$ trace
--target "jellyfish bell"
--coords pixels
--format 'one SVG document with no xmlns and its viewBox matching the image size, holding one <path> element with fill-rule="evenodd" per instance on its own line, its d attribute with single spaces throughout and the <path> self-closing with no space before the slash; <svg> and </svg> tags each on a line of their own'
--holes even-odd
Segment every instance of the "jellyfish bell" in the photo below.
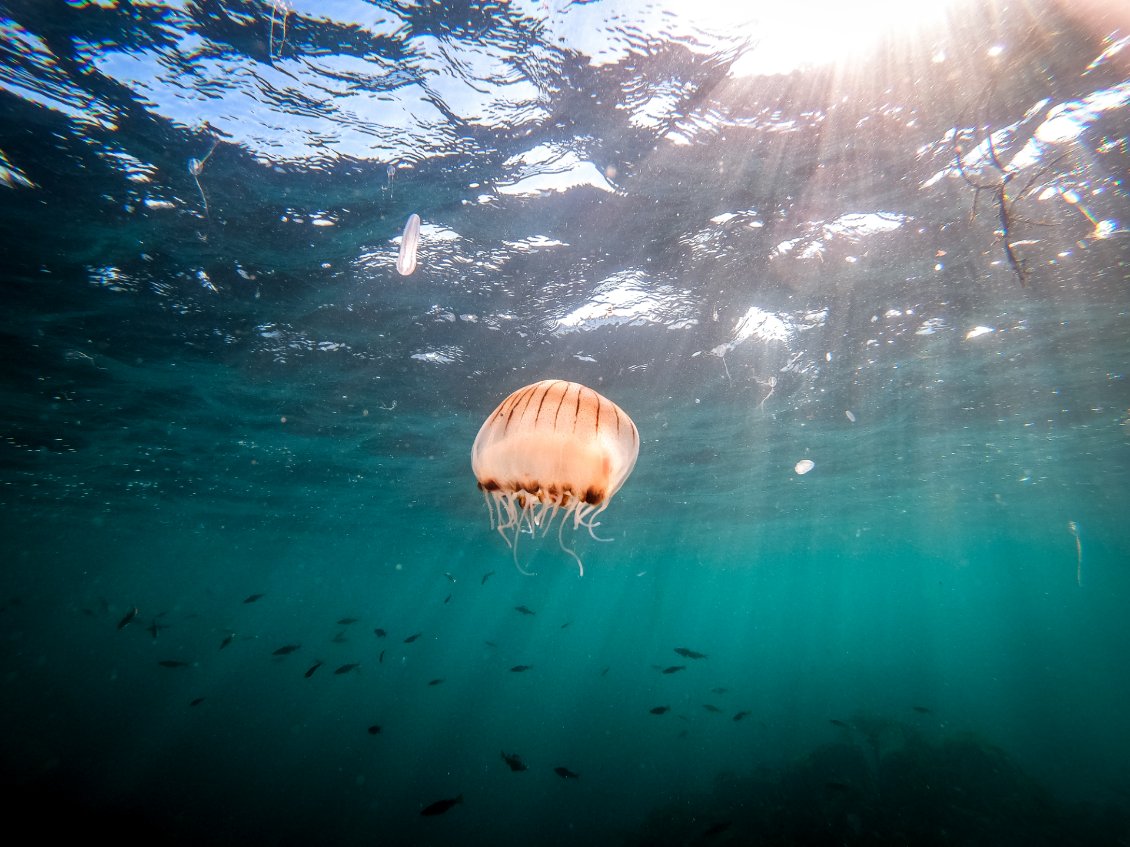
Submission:
<svg viewBox="0 0 1130 847">
<path fill-rule="evenodd" d="M 491 523 L 513 549 L 516 565 L 518 536 L 524 531 L 545 534 L 557 517 L 559 546 L 575 560 L 583 576 L 583 564 L 575 552 L 565 545 L 562 533 L 566 522 L 571 520 L 574 529 L 584 526 L 595 539 L 596 519 L 633 470 L 639 451 L 639 434 L 631 418 L 615 403 L 581 384 L 560 380 L 544 380 L 512 392 L 488 417 L 480 429 L 472 447 L 472 467 L 491 514 Z"/>
</svg>

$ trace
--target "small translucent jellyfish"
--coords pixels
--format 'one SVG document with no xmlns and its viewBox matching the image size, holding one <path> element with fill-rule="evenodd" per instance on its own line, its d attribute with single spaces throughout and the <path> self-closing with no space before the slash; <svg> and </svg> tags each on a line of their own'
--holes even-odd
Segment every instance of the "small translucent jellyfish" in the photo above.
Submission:
<svg viewBox="0 0 1130 847">
<path fill-rule="evenodd" d="M 412 213 L 406 224 L 402 236 L 396 266 L 398 272 L 405 277 L 412 274 L 416 268 L 417 260 L 417 252 L 421 221 L 419 215 Z"/>
<path fill-rule="evenodd" d="M 811 459 L 802 459 L 795 464 L 795 474 L 802 475 L 806 474 L 814 468 L 815 464 Z"/>
</svg>

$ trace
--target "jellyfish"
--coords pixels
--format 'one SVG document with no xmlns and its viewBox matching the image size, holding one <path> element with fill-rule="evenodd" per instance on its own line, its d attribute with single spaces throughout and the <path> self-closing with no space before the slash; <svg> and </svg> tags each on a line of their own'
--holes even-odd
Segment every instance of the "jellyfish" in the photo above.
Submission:
<svg viewBox="0 0 1130 847">
<path fill-rule="evenodd" d="M 584 566 L 579 556 L 565 544 L 562 533 L 566 522 L 571 521 L 574 529 L 584 526 L 594 539 L 601 540 L 596 534 L 597 518 L 633 470 L 639 452 L 639 436 L 634 422 L 619 406 L 585 385 L 561 380 L 544 380 L 517 390 L 501 402 L 482 425 L 472 447 L 472 468 L 488 507 L 492 525 L 512 549 L 516 566 L 525 573 L 517 558 L 518 536 L 524 531 L 544 535 L 558 517 L 558 545 L 577 562 L 582 577 Z"/>
</svg>

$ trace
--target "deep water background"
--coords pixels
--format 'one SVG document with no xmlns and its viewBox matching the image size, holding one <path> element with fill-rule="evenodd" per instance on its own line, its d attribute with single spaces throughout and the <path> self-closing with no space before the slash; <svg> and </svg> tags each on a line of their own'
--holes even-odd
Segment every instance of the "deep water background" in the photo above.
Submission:
<svg viewBox="0 0 1130 847">
<path fill-rule="evenodd" d="M 0 285 L 0 757 L 5 819 L 50 831 L 193 844 L 1130 844 L 1129 754 L 1130 500 L 1130 21 L 1069 5 L 954 2 L 915 29 L 861 7 L 858 51 L 786 69 L 757 64 L 778 47 L 844 28 L 812 11 L 791 22 L 763 3 L 737 22 L 709 4 L 250 2 L 43 2 L 0 3 Z M 575 534 L 585 576 L 554 542 L 520 538 L 521 576 L 477 492 L 468 453 L 482 420 L 512 390 L 546 377 L 580 380 L 631 414 L 643 442 L 637 468 L 600 519 L 606 544 Z M 423 218 L 417 272 L 395 273 L 400 232 L 412 212 Z M 430 802 L 463 798 L 440 816 L 420 816 Z M 519 754 L 529 769 L 512 773 L 499 753 Z"/>
</svg>

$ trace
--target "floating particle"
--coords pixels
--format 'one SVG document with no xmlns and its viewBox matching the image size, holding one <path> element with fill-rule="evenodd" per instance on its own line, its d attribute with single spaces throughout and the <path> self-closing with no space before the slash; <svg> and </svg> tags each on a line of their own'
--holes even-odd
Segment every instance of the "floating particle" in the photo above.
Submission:
<svg viewBox="0 0 1130 847">
<path fill-rule="evenodd" d="M 844 414 L 849 421 L 853 423 L 856 422 L 856 418 L 851 410 L 845 410 Z"/>
<path fill-rule="evenodd" d="M 795 472 L 799 475 L 804 475 L 813 469 L 815 465 L 813 461 L 808 459 L 804 459 L 797 462 L 795 466 Z"/>
<path fill-rule="evenodd" d="M 412 214 L 408 219 L 403 232 L 396 265 L 397 271 L 404 276 L 410 276 L 416 268 L 417 258 L 416 260 L 421 220 L 418 214 Z"/>
</svg>

